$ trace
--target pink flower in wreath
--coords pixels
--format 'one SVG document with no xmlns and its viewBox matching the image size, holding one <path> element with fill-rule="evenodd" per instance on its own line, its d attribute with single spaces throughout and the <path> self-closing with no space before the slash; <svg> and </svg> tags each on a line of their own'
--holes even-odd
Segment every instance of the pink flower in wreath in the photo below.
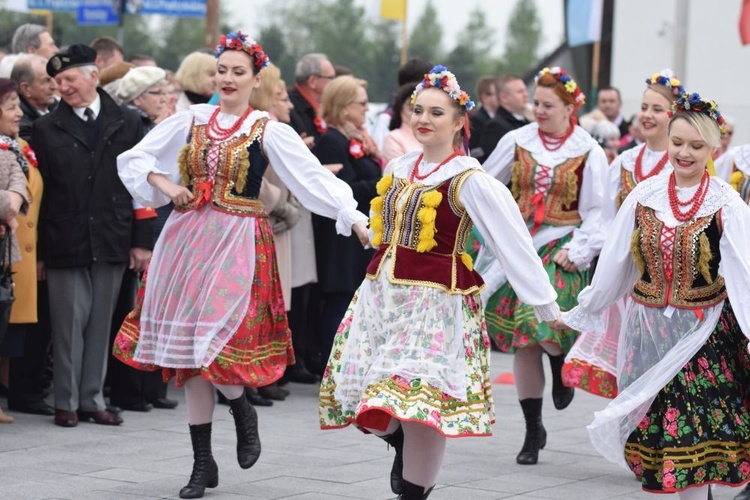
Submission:
<svg viewBox="0 0 750 500">
<path fill-rule="evenodd" d="M 743 461 L 740 465 L 739 469 L 743 477 L 747 477 L 750 473 L 750 465 L 747 461 Z"/>
<path fill-rule="evenodd" d="M 674 475 L 670 473 L 666 473 L 663 477 L 663 483 L 664 487 L 670 489 L 674 487 L 676 483 L 676 479 Z"/>
<path fill-rule="evenodd" d="M 668 422 L 672 422 L 676 420 L 679 415 L 679 411 L 675 408 L 669 408 L 666 412 L 665 416 Z"/>
</svg>

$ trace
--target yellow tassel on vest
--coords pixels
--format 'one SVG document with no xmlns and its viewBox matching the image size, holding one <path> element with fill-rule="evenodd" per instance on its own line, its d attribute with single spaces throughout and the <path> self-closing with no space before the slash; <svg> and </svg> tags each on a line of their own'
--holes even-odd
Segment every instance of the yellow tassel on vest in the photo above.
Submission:
<svg viewBox="0 0 750 500">
<path fill-rule="evenodd" d="M 235 182 L 235 190 L 239 193 L 244 192 L 246 185 L 247 178 L 250 166 L 249 157 L 249 153 L 248 149 L 243 147 L 240 151 L 238 157 L 238 163 L 237 174 Z"/>
<path fill-rule="evenodd" d="M 383 230 L 383 220 L 382 215 L 378 214 L 373 214 L 370 219 L 370 227 L 373 231 L 373 235 L 372 240 L 373 246 L 379 246 L 382 244 Z"/>
<path fill-rule="evenodd" d="M 376 190 L 377 194 L 381 196 L 385 194 L 392 184 L 393 180 L 393 176 L 389 174 L 390 175 L 385 175 L 377 182 L 376 186 Z"/>
<path fill-rule="evenodd" d="M 710 266 L 709 264 L 712 258 L 712 252 L 708 238 L 704 232 L 701 232 L 699 239 L 699 252 L 700 254 L 698 259 L 697 268 L 699 272 L 703 277 L 707 284 L 711 284 L 713 281 L 710 274 Z"/>
<path fill-rule="evenodd" d="M 646 269 L 645 262 L 642 255 L 640 244 L 640 239 L 641 231 L 639 227 L 631 234 L 631 243 L 630 248 L 632 256 L 642 276 Z"/>
<path fill-rule="evenodd" d="M 435 190 L 422 195 L 421 200 L 423 207 L 418 210 L 417 217 L 421 224 L 418 239 L 417 248 L 417 252 L 423 253 L 429 251 L 435 247 L 437 243 L 434 237 L 436 231 L 435 222 L 437 213 L 436 209 L 442 200 L 443 196 L 441 192 Z"/>
<path fill-rule="evenodd" d="M 373 214 L 370 218 L 370 228 L 373 232 L 372 242 L 374 246 L 379 246 L 382 244 L 383 230 L 383 219 L 382 214 L 384 202 L 384 195 L 392 185 L 393 179 L 393 175 L 385 175 L 380 179 L 376 185 L 376 190 L 379 196 L 377 196 L 371 200 L 370 205 Z"/>
<path fill-rule="evenodd" d="M 186 186 L 190 185 L 190 176 L 188 166 L 188 158 L 190 147 L 189 145 L 185 145 L 180 151 L 178 158 L 178 165 L 180 174 L 184 184 Z"/>
<path fill-rule="evenodd" d="M 473 260 L 471 256 L 467 253 L 462 253 L 461 256 L 461 260 L 462 262 L 466 267 L 469 271 L 473 271 Z"/>
</svg>

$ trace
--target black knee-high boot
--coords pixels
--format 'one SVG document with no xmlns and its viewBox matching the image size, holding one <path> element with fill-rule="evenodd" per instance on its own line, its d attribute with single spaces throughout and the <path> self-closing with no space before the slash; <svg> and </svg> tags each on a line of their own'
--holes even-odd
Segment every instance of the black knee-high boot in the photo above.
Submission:
<svg viewBox="0 0 750 500">
<path fill-rule="evenodd" d="M 403 448 L 404 436 L 402 428 L 399 426 L 396 431 L 389 435 L 381 436 L 381 439 L 385 440 L 395 451 L 395 455 L 390 476 L 391 489 L 393 493 L 398 494 L 402 493 L 404 487 L 403 472 Z"/>
<path fill-rule="evenodd" d="M 402 493 L 398 496 L 397 500 L 426 500 L 429 496 L 433 490 L 434 486 L 427 489 L 422 486 L 416 485 L 405 480 L 404 479 L 403 484 L 404 488 Z"/>
<path fill-rule="evenodd" d="M 193 425 L 189 426 L 194 457 L 193 469 L 188 484 L 180 490 L 179 494 L 180 498 L 187 499 L 201 498 L 204 496 L 205 488 L 214 488 L 218 486 L 218 467 L 212 455 L 211 446 L 211 435 L 212 423 Z"/>
<path fill-rule="evenodd" d="M 555 408 L 559 410 L 565 409 L 573 400 L 575 393 L 575 388 L 565 386 L 562 379 L 562 369 L 566 355 L 564 353 L 556 356 L 549 355 L 550 364 L 553 382 L 552 387 L 552 395 Z"/>
<path fill-rule="evenodd" d="M 517 456 L 517 463 L 524 465 L 532 465 L 537 463 L 539 450 L 545 448 L 547 435 L 542 423 L 542 399 L 529 398 L 520 401 L 525 420 L 526 428 L 526 433 L 524 443 L 521 451 Z"/>
<path fill-rule="evenodd" d="M 258 430 L 258 419 L 256 411 L 244 395 L 236 399 L 228 401 L 230 406 L 230 412 L 233 416 L 236 425 L 237 443 L 237 457 L 240 468 L 247 469 L 253 466 L 257 461 L 261 453 L 261 445 Z"/>
</svg>

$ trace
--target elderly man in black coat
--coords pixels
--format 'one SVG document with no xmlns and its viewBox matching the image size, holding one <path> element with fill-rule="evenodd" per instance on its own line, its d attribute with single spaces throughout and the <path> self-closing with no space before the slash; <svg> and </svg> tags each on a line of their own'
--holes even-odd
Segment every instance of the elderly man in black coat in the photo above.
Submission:
<svg viewBox="0 0 750 500">
<path fill-rule="evenodd" d="M 39 253 L 48 280 L 54 356 L 55 424 L 64 427 L 75 427 L 80 420 L 106 425 L 119 425 L 123 419 L 106 409 L 102 391 L 109 344 L 109 333 L 113 309 L 125 268 L 143 270 L 150 258 L 153 241 L 153 219 L 142 219 L 134 209 L 132 198 L 117 176 L 116 157 L 136 145 L 142 137 L 141 119 L 134 113 L 120 108 L 106 93 L 97 90 L 98 72 L 94 64 L 96 52 L 86 45 L 72 45 L 68 50 L 54 55 L 47 64 L 47 72 L 56 79 L 62 101 L 56 110 L 38 119 L 33 125 L 32 146 L 36 152 L 45 185 L 45 191 L 41 207 Z"/>
</svg>

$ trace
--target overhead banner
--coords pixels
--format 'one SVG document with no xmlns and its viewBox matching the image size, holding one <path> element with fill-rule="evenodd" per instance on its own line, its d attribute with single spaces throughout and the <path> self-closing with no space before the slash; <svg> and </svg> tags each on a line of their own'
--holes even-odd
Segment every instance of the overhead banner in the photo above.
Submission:
<svg viewBox="0 0 750 500">
<path fill-rule="evenodd" d="M 157 14 L 178 17 L 198 17 L 203 18 L 206 14 L 206 4 L 205 0 L 128 0 L 125 5 L 127 14 Z"/>
<path fill-rule="evenodd" d="M 81 3 L 80 0 L 28 0 L 27 5 L 28 9 L 33 10 L 39 10 L 62 11 L 73 12 L 77 11 Z"/>
</svg>

